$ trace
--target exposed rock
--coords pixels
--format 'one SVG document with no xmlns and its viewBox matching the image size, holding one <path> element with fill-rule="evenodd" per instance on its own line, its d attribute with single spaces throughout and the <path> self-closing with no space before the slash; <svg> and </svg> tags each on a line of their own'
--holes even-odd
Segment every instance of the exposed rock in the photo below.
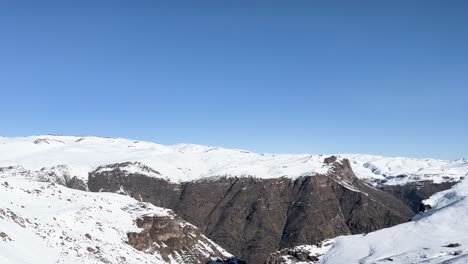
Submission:
<svg viewBox="0 0 468 264">
<path fill-rule="evenodd" d="M 22 227 L 26 227 L 26 225 L 30 223 L 29 219 L 28 218 L 24 218 L 20 216 L 8 208 L 0 208 L 0 219 L 3 219 L 10 220 Z"/>
<path fill-rule="evenodd" d="M 195 227 L 181 220 L 180 218 L 172 216 L 145 216 L 136 220 L 138 227 L 144 229 L 140 232 L 136 232 L 128 233 L 128 243 L 136 249 L 140 251 L 144 251 L 148 253 L 155 252 L 162 255 L 163 259 L 169 262 L 171 257 L 182 263 L 206 263 L 213 259 L 226 259 L 226 253 L 202 235 L 200 231 Z"/>
<path fill-rule="evenodd" d="M 413 214 L 409 208 L 391 195 L 374 188 L 356 178 L 347 159 L 333 162 L 331 171 L 325 175 L 306 176 L 295 179 L 284 178 L 266 179 L 258 179 L 250 177 L 221 177 L 178 184 L 154 177 L 149 177 L 141 173 L 129 174 L 119 169 L 119 165 L 115 165 L 113 170 L 97 170 L 89 174 L 88 186 L 91 191 L 107 191 L 116 192 L 123 191 L 137 199 L 163 207 L 171 208 L 184 219 L 199 227 L 205 234 L 230 252 L 244 259 L 249 263 L 264 263 L 269 254 L 283 248 L 288 248 L 305 244 L 315 244 L 326 239 L 341 235 L 364 233 L 406 222 Z"/>
<path fill-rule="evenodd" d="M 78 190 L 87 191 L 88 189 L 87 185 L 84 181 L 80 179 L 75 176 L 70 179 L 66 179 L 65 187 L 66 185 L 66 187 Z"/>
<path fill-rule="evenodd" d="M 38 138 L 40 139 L 36 139 L 33 143 L 37 145 L 38 144 L 44 144 L 59 143 L 66 144 L 63 141 L 54 139 L 44 138 Z"/>
<path fill-rule="evenodd" d="M 421 202 L 419 208 L 419 210 L 417 211 L 421 212 L 425 212 L 433 208 L 432 207 L 432 206 L 428 204 L 423 204 L 425 203 Z"/>
<path fill-rule="evenodd" d="M 400 200 L 412 209 L 416 213 L 430 209 L 430 206 L 421 204 L 422 201 L 429 198 L 432 195 L 436 193 L 450 188 L 458 182 L 433 183 L 432 181 L 421 181 L 419 182 L 411 182 L 404 185 L 388 185 L 380 187 L 380 189 L 391 194 L 395 197 Z"/>
<path fill-rule="evenodd" d="M 69 167 L 65 165 L 59 165 L 51 167 L 45 167 L 37 171 L 32 170 L 28 170 L 20 166 L 0 167 L 0 178 L 12 176 L 22 176 L 35 179 L 35 180 L 43 182 L 48 182 L 61 185 L 69 188 L 86 191 L 88 190 L 87 185 L 83 180 L 75 176 L 71 175 Z"/>
<path fill-rule="evenodd" d="M 86 249 L 87 251 L 92 253 L 96 251 L 95 249 L 91 247 L 87 247 Z"/>
<path fill-rule="evenodd" d="M 167 180 L 155 177 L 150 177 L 142 172 L 129 172 L 125 170 L 129 163 L 119 163 L 106 166 L 102 166 L 89 173 L 88 182 L 89 190 L 94 192 L 101 191 L 113 192 L 132 195 L 131 196 L 139 200 L 149 202 L 155 205 L 159 204 L 161 207 L 170 208 L 174 208 L 177 203 L 180 192 L 180 185 L 167 181 Z"/>
<path fill-rule="evenodd" d="M 446 247 L 452 248 L 459 247 L 462 245 L 460 243 L 452 243 L 445 246 Z"/>
<path fill-rule="evenodd" d="M 332 156 L 325 158 L 324 161 L 325 164 L 330 164 L 336 162 L 337 158 L 336 156 Z"/>
<path fill-rule="evenodd" d="M 0 249 L 0 259 L 17 263 L 34 263 L 35 258 L 38 262 L 51 263 L 117 263 L 124 264 L 157 263 L 202 264 L 214 259 L 226 259 L 232 257 L 229 253 L 202 234 L 196 227 L 184 221 L 170 210 L 156 207 L 148 203 L 139 202 L 129 197 L 120 195 L 92 194 L 88 192 L 74 191 L 57 184 L 40 182 L 33 178 L 8 177 L 9 187 L 0 185 Z M 132 245 L 142 250 L 138 251 Z M 7 253 L 4 257 L 5 248 Z"/>
<path fill-rule="evenodd" d="M 0 178 L 3 178 L 13 176 L 22 176 L 29 177 L 30 175 L 30 171 L 21 166 L 10 166 L 6 167 L 0 167 Z"/>
<path fill-rule="evenodd" d="M 310 263 L 319 263 L 320 259 L 333 244 L 333 240 L 327 240 L 315 245 L 304 245 L 291 248 L 287 248 L 283 249 L 271 254 L 266 260 L 265 264 L 286 264 L 303 263 L 301 264 Z"/>
<path fill-rule="evenodd" d="M 223 260 L 218 259 L 209 261 L 207 264 L 247 264 L 246 262 L 235 257 L 234 257 Z"/>
<path fill-rule="evenodd" d="M 0 240 L 4 241 L 2 242 L 12 241 L 12 240 L 6 233 L 2 232 L 0 232 Z"/>
</svg>

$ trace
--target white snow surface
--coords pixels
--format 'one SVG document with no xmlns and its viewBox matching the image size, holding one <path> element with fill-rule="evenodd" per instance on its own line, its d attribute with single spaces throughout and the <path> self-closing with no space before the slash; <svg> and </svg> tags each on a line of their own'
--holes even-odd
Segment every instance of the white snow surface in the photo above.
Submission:
<svg viewBox="0 0 468 264">
<path fill-rule="evenodd" d="M 100 166 L 116 163 L 127 162 L 139 162 L 150 167 L 161 174 L 151 174 L 154 176 L 168 179 L 175 182 L 196 180 L 208 177 L 225 176 L 252 176 L 260 178 L 268 178 L 287 177 L 294 178 L 305 175 L 325 174 L 331 167 L 323 163 L 324 158 L 333 154 L 263 154 L 240 150 L 189 144 L 181 144 L 169 146 L 156 143 L 117 138 L 40 135 L 36 136 L 8 138 L 0 136 L 0 167 L 19 165 L 28 170 L 38 171 L 45 167 L 52 167 L 60 165 L 66 165 L 70 175 L 86 180 L 89 172 Z M 421 159 L 398 157 L 388 157 L 372 155 L 337 154 L 341 158 L 348 158 L 357 176 L 375 183 L 394 184 L 404 184 L 411 181 L 430 180 L 437 182 L 450 181 L 457 181 L 468 174 L 468 162 L 462 159 L 453 161 L 430 159 Z M 134 172 L 140 170 L 137 165 L 127 170 Z"/>
<path fill-rule="evenodd" d="M 70 189 L 54 183 L 37 181 L 37 179 L 18 174 L 17 175 L 4 173 L 0 178 L 0 264 L 60 264 L 104 263 L 115 264 L 167 263 L 158 253 L 148 254 L 135 249 L 126 243 L 128 232 L 138 232 L 142 231 L 134 224 L 136 219 L 145 215 L 152 215 L 174 217 L 172 211 L 136 201 L 128 196 L 110 193 L 93 193 Z M 169 255 L 172 264 L 184 264 L 175 256 Z M 226 255 L 231 255 L 208 239 L 206 240 Z M 211 252 L 210 244 L 200 243 L 200 248 L 206 248 L 206 252 Z"/>
<path fill-rule="evenodd" d="M 324 255 L 321 261 L 322 264 L 359 263 L 398 263 L 402 264 L 411 263 L 468 263 L 468 180 L 463 180 L 451 189 L 437 193 L 424 202 L 433 206 L 430 210 L 414 217 L 413 221 L 377 231 L 364 235 L 342 236 L 335 239 L 333 247 Z M 455 247 L 446 247 L 450 244 L 461 244 Z"/>
</svg>

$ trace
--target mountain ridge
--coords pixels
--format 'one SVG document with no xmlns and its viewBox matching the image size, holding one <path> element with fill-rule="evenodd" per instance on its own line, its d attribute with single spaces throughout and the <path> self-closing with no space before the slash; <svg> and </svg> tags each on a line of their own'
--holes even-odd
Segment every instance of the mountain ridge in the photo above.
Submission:
<svg viewBox="0 0 468 264">
<path fill-rule="evenodd" d="M 341 235 L 365 233 L 406 222 L 417 212 L 421 201 L 439 191 L 447 189 L 468 176 L 468 162 L 462 159 L 454 161 L 343 154 L 335 156 L 303 154 L 267 154 L 190 144 L 180 144 L 169 146 L 154 143 L 115 138 L 59 136 L 34 136 L 14 138 L 0 137 L 0 178 L 10 177 L 52 186 L 61 185 L 74 189 L 96 192 L 113 192 L 132 197 L 141 202 L 148 202 L 156 206 L 173 209 L 181 218 L 195 224 L 208 237 L 229 251 L 251 263 L 259 263 L 268 259 L 275 263 L 281 259 L 285 248 L 293 247 L 295 256 L 305 257 L 301 250 L 325 252 L 321 249 L 300 246 Z M 134 248 L 145 251 L 156 251 L 166 247 L 164 243 L 155 248 L 153 238 L 169 236 L 184 242 L 172 244 L 175 250 L 161 251 L 161 261 L 167 261 L 168 255 L 194 244 L 178 232 L 187 232 L 188 236 L 200 234 L 194 229 L 184 229 L 157 217 L 146 217 L 138 224 L 144 231 L 131 233 L 129 240 Z M 2 232 L 2 240 L 11 242 L 11 234 Z M 159 227 L 168 226 L 167 233 L 161 234 Z M 273 257 L 268 256 L 277 250 L 281 250 Z"/>
<path fill-rule="evenodd" d="M 261 178 L 270 178 L 287 177 L 294 178 L 309 174 L 318 174 L 326 172 L 329 168 L 323 163 L 323 159 L 332 155 L 326 154 L 274 154 L 256 153 L 244 150 L 214 147 L 192 144 L 180 144 L 168 146 L 157 143 L 117 138 L 38 135 L 38 136 L 6 138 L 0 136 L 0 166 L 21 165 L 27 169 L 34 170 L 61 165 L 69 165 L 72 175 L 85 180 L 88 173 L 99 166 L 116 163 L 127 162 L 140 162 L 160 172 L 163 176 L 175 182 L 195 180 L 207 177 L 228 175 L 235 176 L 249 175 Z M 400 157 L 388 157 L 377 155 L 355 154 L 338 154 L 339 157 L 349 159 L 356 175 L 375 184 L 398 185 L 416 181 L 429 180 L 436 182 L 457 181 L 468 174 L 468 161 L 461 159 L 451 161 L 432 159 L 420 159 Z"/>
</svg>

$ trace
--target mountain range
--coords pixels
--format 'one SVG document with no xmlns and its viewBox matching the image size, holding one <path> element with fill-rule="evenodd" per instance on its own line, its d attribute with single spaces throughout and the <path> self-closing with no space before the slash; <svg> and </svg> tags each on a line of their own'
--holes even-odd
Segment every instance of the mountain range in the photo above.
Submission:
<svg viewBox="0 0 468 264">
<path fill-rule="evenodd" d="M 39 135 L 30 137 L 0 138 L 0 263 L 197 263 L 260 263 L 467 263 L 468 253 L 466 242 L 468 206 L 465 202 L 468 191 L 465 179 L 468 174 L 468 161 L 462 159 L 449 161 L 445 160 L 354 154 L 273 154 L 190 144 L 166 145 L 129 139 L 80 136 Z"/>
</svg>

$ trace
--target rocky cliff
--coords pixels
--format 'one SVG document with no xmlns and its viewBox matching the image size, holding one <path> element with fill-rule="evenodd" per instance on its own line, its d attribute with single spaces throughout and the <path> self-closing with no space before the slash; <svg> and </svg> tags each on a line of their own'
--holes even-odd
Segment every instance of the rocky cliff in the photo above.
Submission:
<svg viewBox="0 0 468 264">
<path fill-rule="evenodd" d="M 451 182 L 435 183 L 431 181 L 421 181 L 419 182 L 411 182 L 404 185 L 389 185 L 378 187 L 382 190 L 391 194 L 395 197 L 400 200 L 407 205 L 416 213 L 420 211 L 421 203 L 423 200 L 427 199 L 432 195 L 438 192 L 446 190 L 450 188 L 458 182 Z"/>
<path fill-rule="evenodd" d="M 131 232 L 127 234 L 128 238 L 128 244 L 132 246 L 137 250 L 152 254 L 156 253 L 162 256 L 163 260 L 170 264 L 174 259 L 178 263 L 206 263 L 216 259 L 226 259 L 226 252 L 221 248 L 209 240 L 194 226 L 184 221 L 179 217 L 173 215 L 169 216 L 147 215 L 136 220 L 136 225 L 143 230 L 136 232 Z"/>
<path fill-rule="evenodd" d="M 120 168 L 129 165 L 124 163 L 109 165 L 105 169 L 99 168 L 89 174 L 88 186 L 91 191 L 105 191 L 126 193 L 140 200 L 172 209 L 183 218 L 197 226 L 210 238 L 235 255 L 246 259 L 248 263 L 263 263 L 269 254 L 280 249 L 305 244 L 315 244 L 327 238 L 348 234 L 365 233 L 408 221 L 413 214 L 409 208 L 389 194 L 374 188 L 358 179 L 354 174 L 348 160 L 338 160 L 331 158 L 324 161 L 332 166 L 328 173 L 300 177 L 296 179 L 285 178 L 259 179 L 251 177 L 217 177 L 176 184 L 157 177 L 150 177 L 141 172 L 131 173 Z"/>
</svg>

